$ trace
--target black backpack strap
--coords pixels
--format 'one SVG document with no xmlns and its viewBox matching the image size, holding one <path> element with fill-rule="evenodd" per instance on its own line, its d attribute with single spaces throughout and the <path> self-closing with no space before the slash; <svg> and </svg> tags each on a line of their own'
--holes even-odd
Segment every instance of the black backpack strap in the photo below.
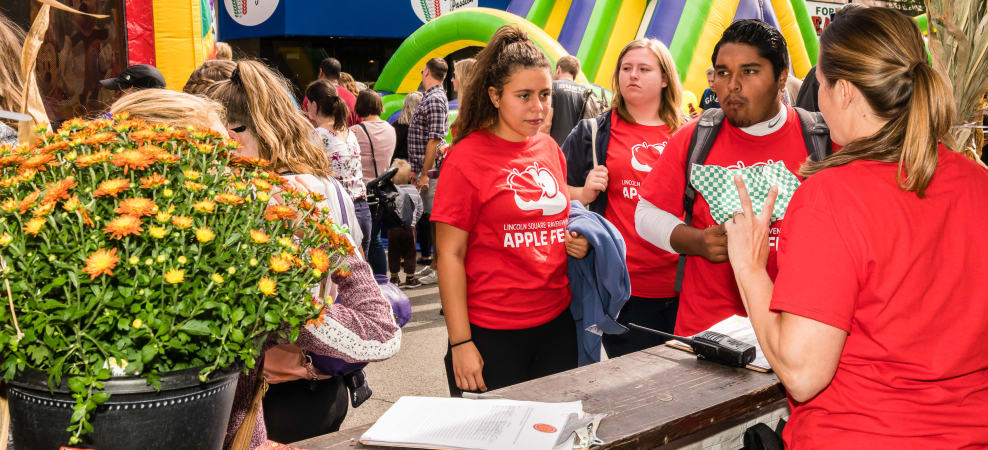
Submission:
<svg viewBox="0 0 988 450">
<path fill-rule="evenodd" d="M 806 145 L 809 156 L 812 161 L 821 161 L 832 153 L 832 145 L 829 128 L 820 112 L 810 112 L 797 106 L 796 108 L 802 129 L 804 141 Z"/>
<path fill-rule="evenodd" d="M 690 176 L 693 166 L 704 162 L 711 149 L 725 117 L 723 111 L 719 108 L 711 108 L 703 111 L 691 137 L 687 153 L 685 184 L 683 204 L 686 225 L 690 227 L 692 220 L 693 207 L 696 197 L 696 191 L 690 181 Z M 680 255 L 677 266 L 675 285 L 675 290 L 681 293 L 687 255 Z"/>
<path fill-rule="evenodd" d="M 376 164 L 376 159 L 374 150 L 373 141 L 364 123 L 362 121 L 359 125 L 363 130 L 367 137 L 371 152 L 372 159 L 372 163 L 374 170 L 375 178 L 379 178 L 378 170 Z"/>
</svg>

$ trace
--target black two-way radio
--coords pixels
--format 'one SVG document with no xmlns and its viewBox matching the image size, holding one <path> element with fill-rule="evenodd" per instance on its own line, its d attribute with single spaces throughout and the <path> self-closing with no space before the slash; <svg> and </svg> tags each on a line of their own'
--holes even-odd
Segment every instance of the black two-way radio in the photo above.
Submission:
<svg viewBox="0 0 988 450">
<path fill-rule="evenodd" d="M 671 339 L 690 345 L 698 358 L 736 367 L 744 367 L 755 359 L 756 351 L 754 346 L 735 339 L 723 334 L 710 331 L 705 331 L 691 338 L 678 336 L 638 325 L 633 323 L 628 323 L 630 327 Z"/>
</svg>

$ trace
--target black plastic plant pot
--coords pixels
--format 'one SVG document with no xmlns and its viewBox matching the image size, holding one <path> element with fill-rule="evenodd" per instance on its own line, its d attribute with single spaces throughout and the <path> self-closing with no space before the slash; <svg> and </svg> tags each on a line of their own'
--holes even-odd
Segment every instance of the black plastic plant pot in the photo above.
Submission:
<svg viewBox="0 0 988 450">
<path fill-rule="evenodd" d="M 206 383 L 199 381 L 199 368 L 168 373 L 161 377 L 161 391 L 156 391 L 141 377 L 115 377 L 104 382 L 106 392 L 111 394 L 110 399 L 96 410 L 91 421 L 95 430 L 82 436 L 83 442 L 70 447 L 100 450 L 133 449 L 221 449 L 225 435 L 240 371 L 235 368 L 214 372 Z M 48 388 L 46 374 L 34 371 L 25 371 L 10 381 L 8 397 L 14 446 L 19 450 L 57 450 L 69 442 L 70 434 L 67 430 L 75 403 L 63 379 L 63 385 L 52 394 Z"/>
</svg>

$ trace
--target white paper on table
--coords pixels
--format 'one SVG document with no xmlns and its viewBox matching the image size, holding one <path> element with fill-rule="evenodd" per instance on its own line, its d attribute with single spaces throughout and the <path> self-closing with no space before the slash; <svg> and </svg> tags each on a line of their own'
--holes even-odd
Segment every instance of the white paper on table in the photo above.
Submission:
<svg viewBox="0 0 988 450">
<path fill-rule="evenodd" d="M 384 413 L 360 438 L 361 443 L 369 445 L 384 445 L 431 448 L 504 449 L 522 448 L 531 449 L 552 449 L 570 413 L 582 414 L 582 402 L 550 403 L 494 399 L 484 400 L 406 396 L 401 398 Z M 573 442 L 572 438 L 568 444 L 557 448 L 572 448 Z"/>
<path fill-rule="evenodd" d="M 771 370 L 771 366 L 765 357 L 759 344 L 754 330 L 749 318 L 736 315 L 730 317 L 719 322 L 707 330 L 727 335 L 735 339 L 754 346 L 756 350 L 756 358 L 749 364 L 767 370 Z"/>
</svg>

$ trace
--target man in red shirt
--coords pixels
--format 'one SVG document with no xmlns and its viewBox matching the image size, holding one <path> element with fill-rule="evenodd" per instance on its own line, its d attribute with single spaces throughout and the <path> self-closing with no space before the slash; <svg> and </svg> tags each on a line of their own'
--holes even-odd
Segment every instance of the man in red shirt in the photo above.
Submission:
<svg viewBox="0 0 988 450">
<path fill-rule="evenodd" d="M 713 87 L 726 117 L 703 164 L 736 169 L 782 162 L 794 175 L 808 156 L 797 111 L 782 104 L 779 93 L 786 85 L 789 63 L 785 40 L 778 30 L 760 20 L 745 20 L 734 23 L 726 30 L 713 51 L 715 75 Z M 681 335 L 693 335 L 734 314 L 746 315 L 728 259 L 726 231 L 723 224 L 714 221 L 707 201 L 698 191 L 693 207 L 691 224 L 683 223 L 688 149 L 698 121 L 694 121 L 675 133 L 641 188 L 639 205 L 636 211 L 636 229 L 643 238 L 660 248 L 673 253 L 687 255 L 675 331 Z M 769 272 L 775 274 L 775 244 L 784 227 L 781 220 L 773 225 Z"/>
<path fill-rule="evenodd" d="M 343 100 L 346 105 L 348 110 L 347 123 L 347 127 L 358 124 L 363 120 L 355 113 L 355 107 L 356 97 L 348 90 L 338 83 L 342 69 L 341 63 L 335 58 L 330 57 L 323 60 L 320 65 L 318 79 L 324 79 L 331 82 L 336 88 L 338 96 Z M 307 111 L 308 99 L 303 96 L 302 111 Z"/>
</svg>

